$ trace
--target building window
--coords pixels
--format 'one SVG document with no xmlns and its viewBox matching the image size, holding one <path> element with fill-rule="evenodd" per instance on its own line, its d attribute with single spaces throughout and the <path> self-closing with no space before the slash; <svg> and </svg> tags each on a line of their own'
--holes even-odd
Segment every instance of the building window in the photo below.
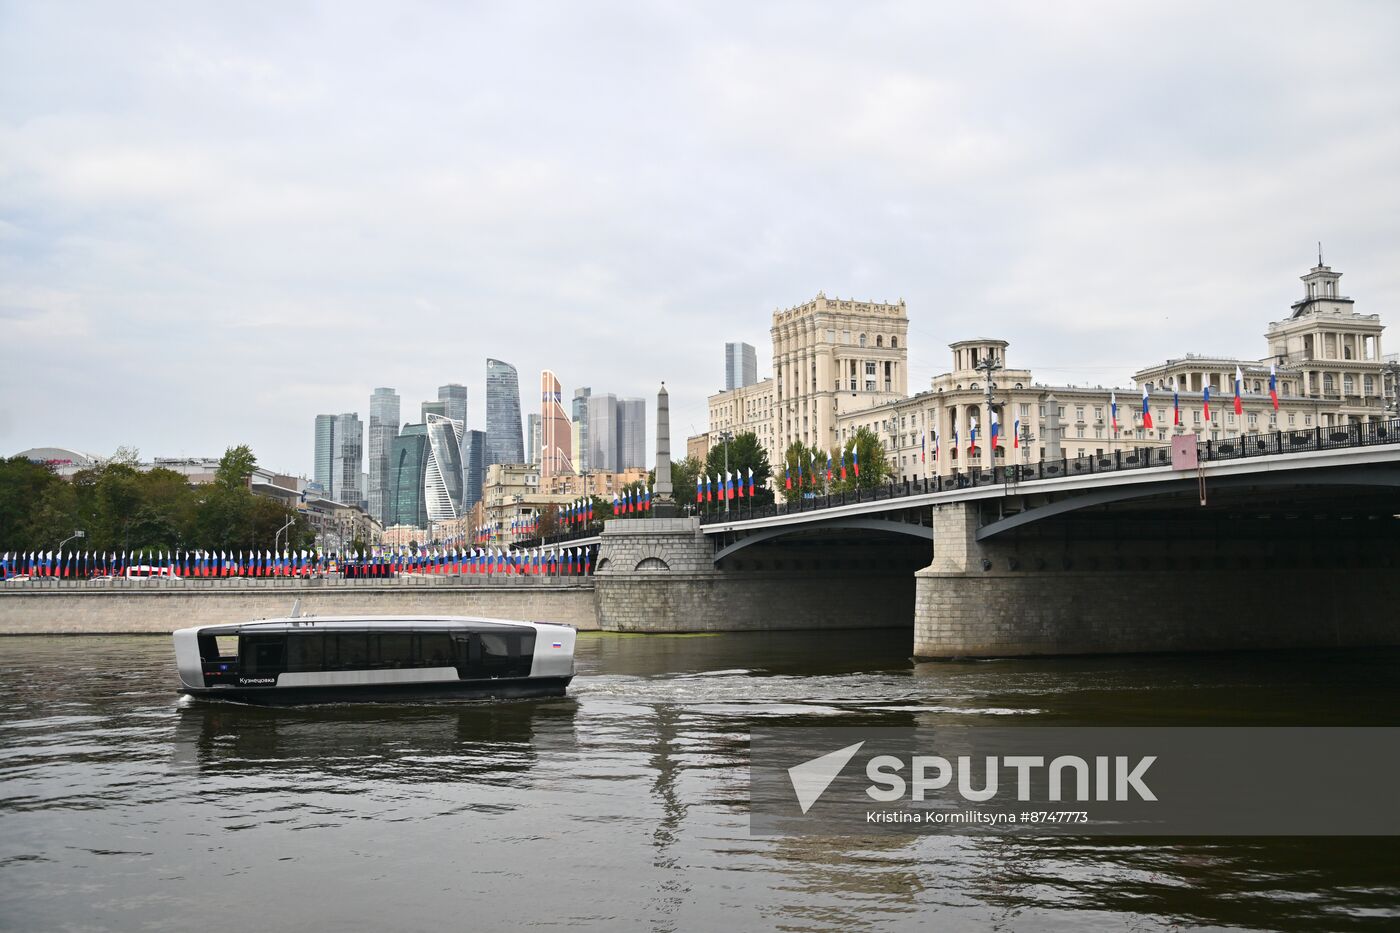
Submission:
<svg viewBox="0 0 1400 933">
<path fill-rule="evenodd" d="M 1355 394 L 1355 384 L 1354 377 L 1350 374 L 1344 374 L 1343 379 L 1343 393 L 1346 395 L 1351 395 Z"/>
<path fill-rule="evenodd" d="M 866 334 L 862 333 L 859 336 L 859 347 L 864 347 L 868 344 L 866 343 L 867 339 Z"/>
<path fill-rule="evenodd" d="M 1029 411 L 1030 407 L 1029 403 L 1020 403 L 1019 408 L 1019 413 L 1023 421 L 1029 417 Z"/>
<path fill-rule="evenodd" d="M 1095 430 L 1095 438 L 1102 439 L 1103 435 L 1103 427 L 1097 425 L 1094 430 Z"/>
<path fill-rule="evenodd" d="M 1332 374 L 1328 373 L 1323 373 L 1323 393 L 1333 393 L 1335 389 L 1335 383 Z"/>
<path fill-rule="evenodd" d="M 1295 425 L 1296 417 L 1295 413 L 1289 413 L 1287 416 L 1287 422 L 1290 427 Z"/>
<path fill-rule="evenodd" d="M 894 349 L 898 348 L 898 340 L 897 336 L 892 335 L 890 342 L 890 348 Z"/>
<path fill-rule="evenodd" d="M 1304 426 L 1312 426 L 1312 414 L 1304 414 Z"/>
<path fill-rule="evenodd" d="M 1046 415 L 1046 406 L 1042 404 L 1039 407 L 1039 416 L 1043 419 Z"/>
<path fill-rule="evenodd" d="M 875 347 L 879 348 L 883 347 L 883 335 L 876 335 L 875 340 Z"/>
<path fill-rule="evenodd" d="M 1366 396 L 1371 396 L 1375 394 L 1374 389 L 1374 377 L 1370 375 L 1363 376 L 1363 391 Z"/>
<path fill-rule="evenodd" d="M 1235 423 L 1235 415 L 1232 411 L 1227 414 L 1227 424 L 1232 425 Z"/>
<path fill-rule="evenodd" d="M 1201 411 L 1197 410 L 1193 410 L 1192 414 L 1193 416 L 1193 424 L 1197 425 L 1201 424 Z"/>
<path fill-rule="evenodd" d="M 1075 417 L 1077 421 L 1084 422 L 1085 409 L 1082 407 L 1076 407 L 1075 411 L 1076 413 Z"/>
<path fill-rule="evenodd" d="M 1254 412 L 1250 412 L 1247 416 L 1249 427 L 1253 428 L 1257 427 L 1258 414 Z"/>
<path fill-rule="evenodd" d="M 1076 426 L 1076 437 L 1081 439 L 1085 437 L 1085 426 L 1081 424 Z"/>
<path fill-rule="evenodd" d="M 1094 417 L 1096 421 L 1103 421 L 1103 407 L 1095 407 L 1094 412 Z"/>
</svg>

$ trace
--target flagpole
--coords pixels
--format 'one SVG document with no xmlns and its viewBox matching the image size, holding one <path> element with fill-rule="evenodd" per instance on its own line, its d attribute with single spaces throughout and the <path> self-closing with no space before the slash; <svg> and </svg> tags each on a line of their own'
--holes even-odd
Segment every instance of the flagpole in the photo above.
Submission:
<svg viewBox="0 0 1400 933">
<path fill-rule="evenodd" d="M 732 431 L 722 431 L 719 436 L 724 445 L 724 459 L 726 478 L 729 473 L 729 443 L 733 437 Z M 729 497 L 726 492 L 724 496 L 724 509 L 727 517 L 730 510 L 730 504 Z"/>
</svg>

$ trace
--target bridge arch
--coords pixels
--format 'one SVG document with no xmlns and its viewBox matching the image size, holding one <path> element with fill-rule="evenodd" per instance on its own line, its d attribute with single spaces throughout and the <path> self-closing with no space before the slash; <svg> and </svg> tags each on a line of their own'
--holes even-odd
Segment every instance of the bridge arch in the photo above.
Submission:
<svg viewBox="0 0 1400 933">
<path fill-rule="evenodd" d="M 976 529 L 976 540 L 984 541 L 1014 529 L 1057 516 L 1096 506 L 1191 492 L 1198 487 L 1198 479 L 1191 477 L 1150 484 L 1124 484 L 1077 493 L 999 519 Z M 1400 487 L 1400 470 L 1379 471 L 1362 468 L 1346 468 L 1303 477 L 1296 473 L 1283 472 L 1212 478 L 1207 481 L 1207 490 L 1249 487 L 1268 488 L 1307 486 L 1365 486 Z"/>
<path fill-rule="evenodd" d="M 897 535 L 910 536 L 933 542 L 933 529 L 929 526 L 893 520 L 857 517 L 846 517 L 826 521 L 764 528 L 730 543 L 719 550 L 714 556 L 715 563 L 752 545 L 794 534 L 816 530 L 836 529 L 873 531 Z"/>
</svg>

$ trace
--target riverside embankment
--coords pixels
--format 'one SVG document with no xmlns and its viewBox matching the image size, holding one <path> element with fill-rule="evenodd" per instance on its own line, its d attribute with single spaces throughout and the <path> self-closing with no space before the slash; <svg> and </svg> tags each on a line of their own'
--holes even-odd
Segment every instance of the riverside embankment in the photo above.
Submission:
<svg viewBox="0 0 1400 933">
<path fill-rule="evenodd" d="M 308 580 L 250 579 L 160 581 L 36 581 L 7 583 L 0 590 L 0 635 L 165 633 L 192 625 L 235 623 L 287 615 L 296 600 L 303 615 L 469 615 L 565 623 L 587 631 L 598 627 L 592 578 L 448 577 L 405 577 L 387 580 L 350 580 L 330 578 Z"/>
</svg>

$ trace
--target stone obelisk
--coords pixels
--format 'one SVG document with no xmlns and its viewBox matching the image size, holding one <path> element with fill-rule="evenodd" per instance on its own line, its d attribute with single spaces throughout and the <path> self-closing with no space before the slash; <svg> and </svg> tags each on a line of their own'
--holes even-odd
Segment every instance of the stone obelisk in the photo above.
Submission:
<svg viewBox="0 0 1400 933">
<path fill-rule="evenodd" d="M 656 431 L 657 441 L 655 475 L 655 485 L 651 516 L 655 518 L 671 518 L 677 514 L 671 478 L 669 430 L 669 397 L 663 381 L 657 396 L 656 415 Z"/>
</svg>

